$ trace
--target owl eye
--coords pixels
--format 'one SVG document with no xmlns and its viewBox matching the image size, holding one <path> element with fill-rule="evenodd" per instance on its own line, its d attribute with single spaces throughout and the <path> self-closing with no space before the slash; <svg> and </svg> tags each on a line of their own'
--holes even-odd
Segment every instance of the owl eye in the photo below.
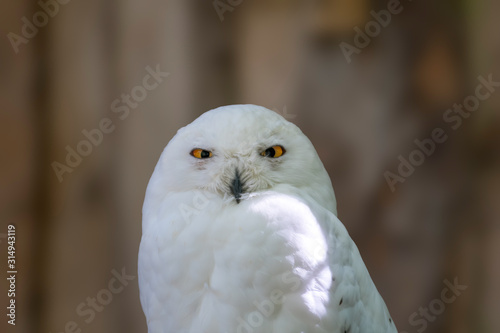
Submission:
<svg viewBox="0 0 500 333">
<path fill-rule="evenodd" d="M 197 148 L 198 149 L 193 149 L 190 154 L 194 157 L 199 159 L 203 159 L 212 157 L 212 152 L 205 150 Z"/>
<path fill-rule="evenodd" d="M 261 152 L 261 155 L 265 157 L 277 158 L 283 155 L 286 151 L 283 147 L 279 145 L 275 145 L 266 149 L 265 151 Z"/>
</svg>

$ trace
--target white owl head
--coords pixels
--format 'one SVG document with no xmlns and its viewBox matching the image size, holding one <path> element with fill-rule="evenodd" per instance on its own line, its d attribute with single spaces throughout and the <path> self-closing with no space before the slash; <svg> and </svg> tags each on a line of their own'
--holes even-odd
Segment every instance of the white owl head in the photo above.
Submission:
<svg viewBox="0 0 500 333">
<path fill-rule="evenodd" d="M 233 105 L 222 107 L 206 112 L 190 124 L 180 129 L 165 148 L 150 183 L 155 182 L 155 191 L 178 192 L 200 189 L 224 196 L 234 196 L 234 202 L 238 203 L 254 193 L 270 190 L 299 190 L 315 197 L 326 197 L 332 201 L 326 207 L 333 205 L 333 210 L 336 204 L 329 178 L 312 144 L 296 125 L 289 122 L 278 114 L 263 107 L 252 105 Z"/>
</svg>

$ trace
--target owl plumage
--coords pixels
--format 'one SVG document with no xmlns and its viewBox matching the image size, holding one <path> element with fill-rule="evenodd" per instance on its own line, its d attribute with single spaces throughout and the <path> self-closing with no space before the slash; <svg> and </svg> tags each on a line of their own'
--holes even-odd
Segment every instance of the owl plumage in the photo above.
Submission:
<svg viewBox="0 0 500 333">
<path fill-rule="evenodd" d="M 384 301 L 373 283 L 356 246 L 336 215 L 336 200 L 330 179 L 311 143 L 298 127 L 272 111 L 253 105 L 233 105 L 211 110 L 180 130 L 164 149 L 149 183 L 143 208 L 143 233 L 139 253 L 139 282 L 141 302 L 147 321 L 149 333 L 260 333 L 301 333 L 376 333 L 397 332 Z"/>
</svg>

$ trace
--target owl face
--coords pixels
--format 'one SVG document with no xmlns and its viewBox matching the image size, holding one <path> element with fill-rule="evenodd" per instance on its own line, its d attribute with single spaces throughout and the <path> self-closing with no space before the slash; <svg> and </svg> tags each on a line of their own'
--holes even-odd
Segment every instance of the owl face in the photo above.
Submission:
<svg viewBox="0 0 500 333">
<path fill-rule="evenodd" d="M 264 108 L 250 105 L 236 105 L 212 110 L 202 115 L 192 123 L 180 130 L 167 146 L 161 158 L 159 167 L 164 178 L 164 190 L 169 191 L 184 191 L 196 189 L 203 189 L 224 196 L 230 196 L 237 203 L 258 192 L 272 189 L 279 185 L 288 185 L 298 187 L 311 185 L 320 173 L 324 176 L 324 169 L 311 143 L 296 126 L 277 114 Z"/>
</svg>

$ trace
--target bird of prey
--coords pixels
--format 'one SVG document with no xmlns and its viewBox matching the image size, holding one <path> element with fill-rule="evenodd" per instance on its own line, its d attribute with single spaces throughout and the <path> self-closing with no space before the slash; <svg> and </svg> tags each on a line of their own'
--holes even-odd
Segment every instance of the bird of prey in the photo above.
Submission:
<svg viewBox="0 0 500 333">
<path fill-rule="evenodd" d="M 388 310 L 373 282 L 355 244 L 337 216 L 336 200 L 330 179 L 312 144 L 299 128 L 273 111 L 254 105 L 230 105 L 209 111 L 178 131 L 162 152 L 148 185 L 143 208 L 142 237 L 139 252 L 138 271 L 141 303 L 150 333 L 387 333 L 397 332 Z"/>
</svg>

